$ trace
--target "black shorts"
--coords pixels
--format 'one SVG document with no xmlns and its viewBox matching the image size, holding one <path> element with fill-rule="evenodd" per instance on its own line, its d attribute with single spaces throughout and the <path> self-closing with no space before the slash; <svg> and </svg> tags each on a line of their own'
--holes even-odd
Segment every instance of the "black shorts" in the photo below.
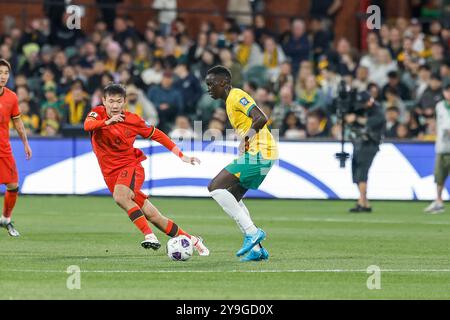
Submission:
<svg viewBox="0 0 450 320">
<path fill-rule="evenodd" d="M 368 173 L 371 166 L 374 158 L 377 152 L 378 152 L 378 148 L 369 147 L 369 148 L 354 149 L 352 160 L 352 174 L 353 182 L 356 183 L 363 182 L 367 182 L 368 178 Z"/>
</svg>

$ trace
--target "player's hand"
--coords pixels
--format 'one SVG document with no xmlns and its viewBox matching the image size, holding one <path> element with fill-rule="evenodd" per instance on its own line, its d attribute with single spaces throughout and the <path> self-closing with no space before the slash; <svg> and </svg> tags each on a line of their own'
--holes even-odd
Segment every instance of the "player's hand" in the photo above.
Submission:
<svg viewBox="0 0 450 320">
<path fill-rule="evenodd" d="M 242 155 L 249 150 L 250 142 L 249 144 L 249 139 L 248 137 L 244 137 L 246 138 L 242 140 L 239 146 L 239 155 Z"/>
<path fill-rule="evenodd" d="M 184 162 L 188 163 L 192 165 L 199 164 L 201 163 L 199 159 L 195 157 L 189 157 L 185 155 L 184 154 L 182 158 L 181 158 L 183 162 Z"/>
<path fill-rule="evenodd" d="M 27 160 L 31 159 L 32 155 L 32 151 L 29 145 L 27 143 L 24 148 L 26 157 L 26 161 Z"/>
<path fill-rule="evenodd" d="M 121 114 L 114 115 L 109 119 L 106 121 L 105 122 L 106 125 L 109 125 L 124 121 L 124 114 L 120 113 Z"/>
</svg>

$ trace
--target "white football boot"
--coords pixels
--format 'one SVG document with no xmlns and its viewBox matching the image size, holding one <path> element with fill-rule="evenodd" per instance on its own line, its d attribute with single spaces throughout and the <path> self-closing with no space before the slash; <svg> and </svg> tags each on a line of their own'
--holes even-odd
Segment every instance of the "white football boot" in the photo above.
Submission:
<svg viewBox="0 0 450 320">
<path fill-rule="evenodd" d="M 200 256 L 209 256 L 210 254 L 210 253 L 209 249 L 205 246 L 204 241 L 201 237 L 197 236 L 191 236 L 191 239 L 194 247 Z"/>
<path fill-rule="evenodd" d="M 13 222 L 7 222 L 3 220 L 0 220 L 0 227 L 7 229 L 8 233 L 11 237 L 19 237 L 20 235 L 18 231 L 17 231 L 12 223 Z"/>
<path fill-rule="evenodd" d="M 433 201 L 428 207 L 424 209 L 424 212 L 430 214 L 439 214 L 444 212 L 444 205 L 441 203 L 436 202 L 438 201 Z"/>
<path fill-rule="evenodd" d="M 152 233 L 147 235 L 146 234 L 144 241 L 141 242 L 141 246 L 146 249 L 150 249 L 157 250 L 162 246 L 154 233 Z"/>
</svg>

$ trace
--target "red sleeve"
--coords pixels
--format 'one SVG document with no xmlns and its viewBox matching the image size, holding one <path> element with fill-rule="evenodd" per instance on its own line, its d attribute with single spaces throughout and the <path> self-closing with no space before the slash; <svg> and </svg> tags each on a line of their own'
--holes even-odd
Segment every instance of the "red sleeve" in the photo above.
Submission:
<svg viewBox="0 0 450 320">
<path fill-rule="evenodd" d="M 183 157 L 183 153 L 182 152 L 178 147 L 165 133 L 158 129 L 154 127 L 152 128 L 154 128 L 153 132 L 149 138 L 150 138 L 155 141 L 156 141 L 165 147 L 179 157 Z"/>
<path fill-rule="evenodd" d="M 18 99 L 16 95 L 14 93 L 13 95 L 13 105 L 11 111 L 11 118 L 14 119 L 19 118 L 21 114 L 19 108 L 18 103 Z"/>
<path fill-rule="evenodd" d="M 137 123 L 137 130 L 139 135 L 146 139 L 151 138 L 152 134 L 154 133 L 155 127 L 152 125 L 148 124 L 145 120 L 133 114 L 133 116 L 135 116 L 135 118 L 130 118 L 134 120 L 129 120 Z"/>
<path fill-rule="evenodd" d="M 93 131 L 102 127 L 106 126 L 105 121 L 107 120 L 105 119 L 101 119 L 101 116 L 94 110 L 92 110 L 88 115 L 85 120 L 84 125 L 84 130 L 87 131 Z"/>
</svg>

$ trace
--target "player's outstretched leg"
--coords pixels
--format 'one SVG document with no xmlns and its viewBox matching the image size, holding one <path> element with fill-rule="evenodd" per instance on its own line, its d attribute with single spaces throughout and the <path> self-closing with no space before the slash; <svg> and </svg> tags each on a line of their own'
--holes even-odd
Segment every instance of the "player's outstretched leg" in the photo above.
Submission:
<svg viewBox="0 0 450 320">
<path fill-rule="evenodd" d="M 127 212 L 130 219 L 135 225 L 144 235 L 144 239 L 141 243 L 141 246 L 146 249 L 150 248 L 154 250 L 160 249 L 161 245 L 156 236 L 153 232 L 148 223 L 142 211 L 136 203 L 132 199 L 134 195 L 130 188 L 124 185 L 116 185 L 114 189 L 113 197 L 116 203 L 123 209 Z"/>
<path fill-rule="evenodd" d="M 18 231 L 15 228 L 11 220 L 12 213 L 15 206 L 18 195 L 19 188 L 17 183 L 6 184 L 7 188 L 4 197 L 3 212 L 0 221 L 0 227 L 6 228 L 10 236 L 15 237 L 19 237 L 20 235 Z"/>
<path fill-rule="evenodd" d="M 210 252 L 208 248 L 206 247 L 202 238 L 198 236 L 194 236 L 186 232 L 173 221 L 162 215 L 159 211 L 149 200 L 145 200 L 142 210 L 146 218 L 154 225 L 163 232 L 170 237 L 175 237 L 180 235 L 184 235 L 191 239 L 194 247 L 200 256 L 209 256 Z"/>
<path fill-rule="evenodd" d="M 208 189 L 211 195 L 231 218 L 235 220 L 238 225 L 245 233 L 244 242 L 242 247 L 236 254 L 237 256 L 241 256 L 247 253 L 255 246 L 265 239 L 266 235 L 262 229 L 257 228 L 250 217 L 239 204 L 237 200 L 240 200 L 247 190 L 240 186 L 241 192 L 237 195 L 233 194 L 228 190 L 240 189 L 234 186 L 239 185 L 239 179 L 224 168 L 209 184 Z"/>
</svg>

